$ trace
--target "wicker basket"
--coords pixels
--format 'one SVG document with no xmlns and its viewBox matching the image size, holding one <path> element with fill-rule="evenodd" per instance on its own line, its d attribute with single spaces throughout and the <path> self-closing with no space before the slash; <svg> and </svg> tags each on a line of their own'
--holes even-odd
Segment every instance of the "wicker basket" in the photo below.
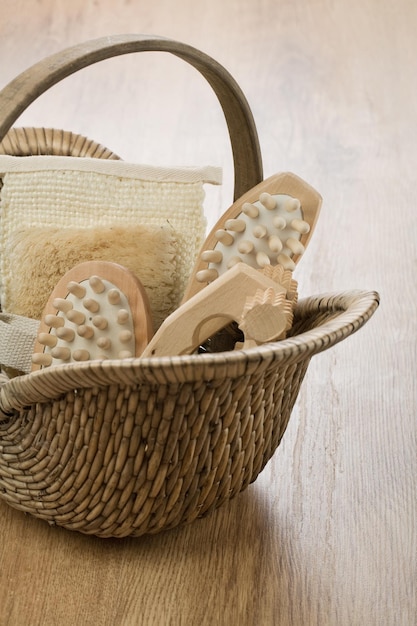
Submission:
<svg viewBox="0 0 417 626">
<path fill-rule="evenodd" d="M 13 378 L 3 384 L 0 393 L 0 496 L 13 507 L 65 528 L 103 537 L 139 536 L 187 523 L 214 510 L 254 481 L 280 443 L 311 357 L 354 333 L 370 318 L 379 303 L 377 293 L 356 291 L 308 298 L 298 303 L 291 335 L 288 339 L 248 350 L 167 358 L 132 359 L 64 365 Z M 235 162 L 235 194 L 237 198 L 261 179 L 262 171 L 256 132 L 244 97 L 227 72 L 208 57 L 190 47 L 164 39 L 135 36 L 117 36 L 77 46 L 25 72 L 0 93 L 0 110 L 4 111 L 0 134 L 3 138 L 20 113 L 40 93 L 65 76 L 79 68 L 109 56 L 144 50 L 166 50 L 188 61 L 203 73 L 219 96 L 229 128 Z M 117 158 L 111 151 L 70 133 L 29 129 L 10 132 L 1 145 L 7 154 L 52 153 Z"/>
</svg>

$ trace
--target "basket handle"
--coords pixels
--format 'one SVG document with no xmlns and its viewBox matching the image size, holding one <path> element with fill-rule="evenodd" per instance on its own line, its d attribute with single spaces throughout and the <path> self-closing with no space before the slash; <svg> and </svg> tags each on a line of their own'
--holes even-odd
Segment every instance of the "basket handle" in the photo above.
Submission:
<svg viewBox="0 0 417 626">
<path fill-rule="evenodd" d="M 226 69 L 209 56 L 195 48 L 183 43 L 157 36 L 127 34 L 100 38 L 67 48 L 40 61 L 23 72 L 2 89 L 0 93 L 0 142 L 23 111 L 43 93 L 63 79 L 81 69 L 107 58 L 135 52 L 150 51 L 168 52 L 186 61 L 199 71 L 213 89 L 223 109 L 230 137 L 234 164 L 234 196 L 235 200 L 264 179 L 258 136 L 251 110 L 245 97 L 239 86 Z"/>
</svg>

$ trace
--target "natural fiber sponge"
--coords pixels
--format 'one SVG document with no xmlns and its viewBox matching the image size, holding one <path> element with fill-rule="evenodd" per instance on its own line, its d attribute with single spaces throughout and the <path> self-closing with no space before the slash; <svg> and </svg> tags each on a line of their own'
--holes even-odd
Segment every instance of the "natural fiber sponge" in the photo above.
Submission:
<svg viewBox="0 0 417 626">
<path fill-rule="evenodd" d="M 169 224 L 165 226 L 117 226 L 98 228 L 70 228 L 38 227 L 15 232 L 8 240 L 5 251 L 9 258 L 10 275 L 5 277 L 2 298 L 2 307 L 4 311 L 40 320 L 44 308 L 51 292 L 60 278 L 70 269 L 80 262 L 91 260 L 100 260 L 116 262 L 130 269 L 141 281 L 147 292 L 153 317 L 154 328 L 157 329 L 165 318 L 178 306 L 180 294 L 175 290 L 177 235 Z"/>
</svg>

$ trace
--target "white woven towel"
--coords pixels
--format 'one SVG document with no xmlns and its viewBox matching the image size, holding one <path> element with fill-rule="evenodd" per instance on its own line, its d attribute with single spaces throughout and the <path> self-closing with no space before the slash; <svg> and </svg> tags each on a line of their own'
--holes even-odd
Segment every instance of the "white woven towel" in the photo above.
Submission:
<svg viewBox="0 0 417 626">
<path fill-rule="evenodd" d="M 185 167 L 171 168 L 137 165 L 116 160 L 49 156 L 17 157 L 0 155 L 0 283 L 1 305 L 3 311 L 14 313 L 8 306 L 9 294 L 13 284 L 14 276 L 19 270 L 15 257 L 12 263 L 5 251 L 15 235 L 23 230 L 48 227 L 67 229 L 138 225 L 153 226 L 164 226 L 168 222 L 174 232 L 177 244 L 175 270 L 172 280 L 178 303 L 181 298 L 199 249 L 204 239 L 206 224 L 203 205 L 205 195 L 203 185 L 207 183 L 221 184 L 221 169 L 213 167 Z"/>
</svg>

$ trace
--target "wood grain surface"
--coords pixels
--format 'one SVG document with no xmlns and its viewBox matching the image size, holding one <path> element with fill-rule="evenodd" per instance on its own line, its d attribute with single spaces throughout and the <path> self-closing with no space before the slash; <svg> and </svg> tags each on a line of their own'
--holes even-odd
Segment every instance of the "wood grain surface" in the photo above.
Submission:
<svg viewBox="0 0 417 626">
<path fill-rule="evenodd" d="M 382 303 L 374 318 L 357 334 L 312 361 L 281 446 L 253 486 L 209 517 L 173 531 L 138 539 L 102 540 L 57 528 L 12 509 L 0 499 L 0 626 L 132 625 L 323 626 L 415 626 L 417 613 L 416 460 L 417 215 L 415 193 L 417 174 L 417 4 L 412 0 L 229 0 L 126 1 L 116 0 L 2 0 L 0 28 L 0 88 L 41 58 L 81 41 L 118 33 L 159 34 L 196 46 L 230 70 L 248 98 L 259 131 L 265 176 L 290 170 L 306 180 L 323 195 L 323 209 L 309 248 L 296 270 L 300 296 L 347 289 L 377 289 Z M 232 157 L 224 119 L 216 98 L 195 70 L 173 57 L 154 52 L 108 60 L 72 76 L 46 93 L 21 116 L 19 125 L 56 127 L 87 135 L 128 160 L 156 164 L 210 164 L 224 167 L 224 186 L 206 194 L 209 226 L 233 201 Z"/>
</svg>

